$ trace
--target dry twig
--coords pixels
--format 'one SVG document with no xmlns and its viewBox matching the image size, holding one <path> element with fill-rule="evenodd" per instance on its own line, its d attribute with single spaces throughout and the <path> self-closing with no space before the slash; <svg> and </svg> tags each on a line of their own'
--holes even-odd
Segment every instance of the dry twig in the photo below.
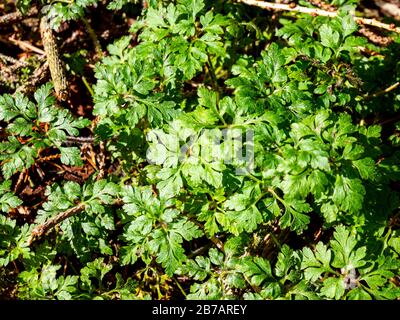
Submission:
<svg viewBox="0 0 400 320">
<path fill-rule="evenodd" d="M 11 24 L 18 22 L 24 19 L 32 16 L 38 13 L 38 11 L 36 7 L 33 7 L 24 15 L 19 11 L 14 12 L 10 13 L 0 16 L 0 26 L 4 25 Z"/>
<path fill-rule="evenodd" d="M 71 136 L 67 136 L 67 142 L 70 143 L 86 144 L 85 143 L 93 144 L 95 139 L 93 136 L 85 137 L 79 137 Z"/>
<path fill-rule="evenodd" d="M 238 3 L 242 3 L 253 6 L 256 6 L 264 9 L 289 11 L 298 12 L 312 15 L 317 16 L 336 17 L 339 13 L 336 11 L 328 11 L 315 8 L 302 7 L 295 4 L 286 4 L 266 2 L 262 1 L 250 0 L 237 0 Z M 389 24 L 383 23 L 375 19 L 371 19 L 353 16 L 354 20 L 361 25 L 370 25 L 379 28 L 384 29 L 395 32 L 400 33 L 400 27 L 397 27 L 393 24 Z"/>
<path fill-rule="evenodd" d="M 99 171 L 98 175 L 96 179 L 99 180 L 103 178 L 104 178 L 106 172 L 105 169 L 106 156 L 105 153 L 105 145 L 104 141 L 100 141 L 99 146 L 99 154 L 97 155 L 97 159 Z"/>
<path fill-rule="evenodd" d="M 388 16 L 390 16 L 396 19 L 396 20 L 400 20 L 400 7 L 397 5 L 396 4 L 381 0 L 374 0 L 375 4 L 381 9 L 382 13 Z"/>
<path fill-rule="evenodd" d="M 21 61 L 12 57 L 5 55 L 0 53 L 0 59 L 3 59 L 1 60 L 6 61 L 14 64 L 18 66 L 19 67 L 25 67 L 30 65 L 27 62 L 23 61 Z"/>
<path fill-rule="evenodd" d="M 371 30 L 371 28 L 363 27 L 361 27 L 358 31 L 359 33 L 365 37 L 370 41 L 375 44 L 381 46 L 387 46 L 394 41 L 393 40 L 393 39 L 389 37 L 383 36 Z"/>
<path fill-rule="evenodd" d="M 21 40 L 15 39 L 9 36 L 8 41 L 15 45 L 19 47 L 23 50 L 26 51 L 30 51 L 35 52 L 41 55 L 45 55 L 45 51 L 44 51 L 41 49 L 36 47 L 28 42 Z"/>
</svg>

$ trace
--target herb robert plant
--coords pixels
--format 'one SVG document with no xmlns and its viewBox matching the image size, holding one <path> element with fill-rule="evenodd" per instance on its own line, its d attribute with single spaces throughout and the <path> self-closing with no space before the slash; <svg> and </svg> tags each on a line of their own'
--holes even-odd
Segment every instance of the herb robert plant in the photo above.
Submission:
<svg viewBox="0 0 400 320">
<path fill-rule="evenodd" d="M 93 92 L 95 125 L 56 105 L 50 83 L 38 88 L 33 97 L 5 95 L 0 97 L 0 121 L 6 125 L 1 135 L 0 232 L 0 282 L 13 265 L 18 265 L 17 294 L 20 299 L 168 299 L 173 295 L 190 299 L 395 299 L 400 298 L 399 277 L 400 232 L 399 227 L 399 140 L 395 122 L 385 127 L 380 120 L 390 118 L 400 109 L 399 92 L 382 90 L 400 81 L 398 34 L 387 32 L 392 41 L 388 47 L 378 47 L 361 35 L 350 13 L 358 4 L 357 0 L 332 1 L 341 10 L 335 18 L 283 12 L 272 22 L 270 12 L 229 1 L 178 0 L 174 1 L 149 1 L 127 34 L 108 46 L 108 53 L 96 65 Z M 31 210 L 32 220 L 16 219 L 11 213 L 25 204 L 13 187 L 21 172 L 30 172 L 41 166 L 40 153 L 47 149 L 60 156 L 60 164 L 78 167 L 83 165 L 80 149 L 69 142 L 90 127 L 93 131 L 94 143 L 104 142 L 109 169 L 104 177 L 96 179 L 97 171 L 83 183 L 59 179 L 47 187 L 44 201 Z M 52 3 L 46 8 L 56 26 L 65 10 L 67 19 L 81 18 L 96 1 Z M 109 10 L 125 9 L 131 1 L 112 1 Z M 227 159 L 226 154 L 230 149 L 236 155 Z M 238 155 L 246 149 L 248 157 Z"/>
</svg>

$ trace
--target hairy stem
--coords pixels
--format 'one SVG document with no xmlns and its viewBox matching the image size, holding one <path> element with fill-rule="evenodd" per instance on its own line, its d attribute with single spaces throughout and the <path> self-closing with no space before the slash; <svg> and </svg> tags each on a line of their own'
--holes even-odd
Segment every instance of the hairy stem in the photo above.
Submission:
<svg viewBox="0 0 400 320">
<path fill-rule="evenodd" d="M 88 20 L 84 17 L 81 18 L 87 30 L 89 37 L 90 37 L 96 52 L 98 58 L 102 58 L 103 56 L 103 52 L 98 38 L 95 32 L 91 26 Z"/>
<path fill-rule="evenodd" d="M 51 77 L 53 81 L 54 88 L 57 96 L 60 100 L 65 100 L 67 96 L 67 83 L 66 76 L 63 63 L 60 57 L 56 40 L 52 30 L 50 26 L 47 21 L 47 17 L 42 17 L 40 24 L 40 30 L 45 53 L 46 53 L 47 61 L 49 66 Z"/>
<path fill-rule="evenodd" d="M 32 231 L 31 234 L 30 238 L 28 239 L 28 243 L 29 247 L 32 243 L 32 242 L 39 238 L 49 230 L 64 220 L 74 215 L 79 213 L 85 209 L 85 204 L 83 203 L 79 203 L 78 205 L 67 210 L 61 213 L 56 216 L 51 218 L 44 223 L 35 227 Z"/>
<path fill-rule="evenodd" d="M 38 225 L 33 229 L 27 243 L 29 247 L 34 241 L 38 239 L 44 234 L 51 229 L 64 220 L 85 210 L 85 206 L 86 206 L 85 202 L 81 202 L 75 206 L 66 210 L 51 218 L 42 224 Z M 115 199 L 113 204 L 118 206 L 123 204 L 122 203 L 121 199 Z"/>
</svg>

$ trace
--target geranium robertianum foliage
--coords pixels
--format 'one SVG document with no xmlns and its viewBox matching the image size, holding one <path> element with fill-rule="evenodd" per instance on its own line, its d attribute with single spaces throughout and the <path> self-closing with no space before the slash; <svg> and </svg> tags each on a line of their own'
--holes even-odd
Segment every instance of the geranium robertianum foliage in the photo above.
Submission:
<svg viewBox="0 0 400 320">
<path fill-rule="evenodd" d="M 349 15 L 358 1 L 333 1 L 341 10 L 336 18 L 316 17 L 293 13 L 280 13 L 280 19 L 272 21 L 270 13 L 230 1 L 179 0 L 175 1 L 150 1 L 127 35 L 108 46 L 108 55 L 96 64 L 94 90 L 95 142 L 104 141 L 112 168 L 103 179 L 96 179 L 96 172 L 83 184 L 62 179 L 47 187 L 45 201 L 33 209 L 34 219 L 15 218 L 15 212 L 25 204 L 12 190 L 21 172 L 32 170 L 43 161 L 41 153 L 52 150 L 65 165 L 82 166 L 79 149 L 66 144 L 69 137 L 79 135 L 80 129 L 89 127 L 90 121 L 77 118 L 57 105 L 51 95 L 51 84 L 38 89 L 32 99 L 18 94 L 0 96 L 1 143 L 0 226 L 0 264 L 3 269 L 0 282 L 15 265 L 18 297 L 36 299 L 124 299 L 169 298 L 174 295 L 195 299 L 399 299 L 400 241 L 398 183 L 400 179 L 398 125 L 382 126 L 400 110 L 400 94 L 394 90 L 386 93 L 381 90 L 400 80 L 399 50 L 400 38 L 391 33 L 392 43 L 386 47 L 375 46 L 357 33 L 359 27 Z M 28 240 L 34 227 L 78 206 L 82 209 L 29 246 Z M 69 6 L 77 5 L 75 18 L 84 14 L 84 8 L 98 1 L 73 2 Z M 113 1 L 109 9 L 121 9 L 128 1 Z M 69 9 L 58 2 L 51 12 Z"/>
</svg>

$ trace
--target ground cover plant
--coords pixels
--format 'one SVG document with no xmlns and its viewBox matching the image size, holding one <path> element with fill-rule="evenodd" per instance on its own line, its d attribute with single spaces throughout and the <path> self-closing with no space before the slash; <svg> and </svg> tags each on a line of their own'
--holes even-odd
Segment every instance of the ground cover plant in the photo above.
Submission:
<svg viewBox="0 0 400 320">
<path fill-rule="evenodd" d="M 96 0 L 47 1 L 23 0 L 0 3 L 0 212 L 0 298 L 5 299 L 232 299 L 400 299 L 400 112 L 400 2 L 346 0 L 269 2 L 246 0 L 178 0 L 174 1 Z"/>
</svg>

